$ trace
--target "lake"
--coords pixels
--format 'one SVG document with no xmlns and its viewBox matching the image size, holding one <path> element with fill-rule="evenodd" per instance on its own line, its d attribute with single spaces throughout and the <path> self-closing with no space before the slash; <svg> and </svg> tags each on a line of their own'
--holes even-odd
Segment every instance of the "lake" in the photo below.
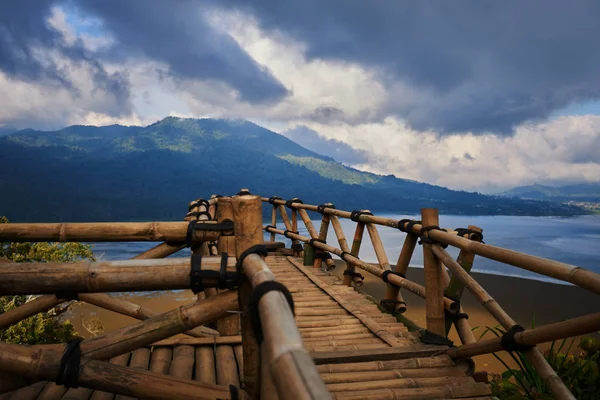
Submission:
<svg viewBox="0 0 600 400">
<path fill-rule="evenodd" d="M 475 224 L 483 229 L 484 241 L 488 244 L 543 257 L 585 268 L 600 274 L 600 215 L 590 215 L 574 217 L 530 217 L 508 216 L 461 216 L 441 215 L 440 226 L 451 229 Z M 131 243 L 93 243 L 94 251 L 99 259 L 108 260 L 128 259 L 152 247 L 156 243 L 142 242 Z M 555 282 L 559 281 L 480 257 L 476 257 L 473 270 L 484 273 Z M 378 227 L 380 235 L 389 259 L 392 264 L 396 262 L 405 234 L 397 230 L 386 227 Z M 376 257 L 368 237 L 366 230 L 359 258 L 369 262 L 377 262 Z M 355 223 L 345 219 L 340 219 L 347 239 L 350 243 L 354 233 Z M 411 262 L 411 266 L 422 267 L 422 253 L 418 247 Z M 417 215 L 402 215 L 380 214 L 382 216 L 398 219 L 405 218 L 419 219 Z M 333 230 L 330 225 L 329 242 L 338 247 Z M 300 221 L 299 230 L 302 235 L 309 236 Z M 187 250 L 183 250 L 174 257 L 183 257 L 189 254 Z M 289 247 L 290 241 L 279 235 L 277 241 L 285 241 Z M 449 252 L 456 256 L 459 250 L 448 247 Z M 314 219 L 313 223 L 318 230 L 320 219 Z M 278 222 L 278 227 L 283 226 L 282 222 Z M 269 235 L 264 235 L 267 240 Z"/>
</svg>

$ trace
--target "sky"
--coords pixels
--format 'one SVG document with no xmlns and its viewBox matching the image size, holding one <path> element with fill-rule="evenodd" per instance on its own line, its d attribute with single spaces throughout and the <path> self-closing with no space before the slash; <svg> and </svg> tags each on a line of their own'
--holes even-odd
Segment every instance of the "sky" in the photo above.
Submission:
<svg viewBox="0 0 600 400">
<path fill-rule="evenodd" d="M 475 1 L 325 0 L 286 1 L 194 0 L 30 0 L 0 2 L 0 127 L 54 129 L 74 124 L 104 124 L 147 125 L 167 116 L 237 118 L 248 119 L 284 135 L 306 147 L 328 154 L 345 164 L 376 173 L 389 174 L 458 189 L 494 192 L 519 185 L 600 182 L 600 53 L 596 40 L 600 35 L 600 3 L 594 0 Z"/>
</svg>

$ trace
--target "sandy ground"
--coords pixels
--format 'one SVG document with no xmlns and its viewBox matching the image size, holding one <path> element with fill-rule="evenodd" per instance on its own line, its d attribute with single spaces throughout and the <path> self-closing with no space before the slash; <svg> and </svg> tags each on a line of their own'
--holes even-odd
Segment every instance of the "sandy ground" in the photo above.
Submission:
<svg viewBox="0 0 600 400">
<path fill-rule="evenodd" d="M 596 295 L 576 287 L 510 277 L 473 273 L 474 277 L 518 323 L 527 328 L 534 324 L 538 326 L 596 312 L 600 309 L 600 301 Z M 106 332 L 136 322 L 134 319 L 85 304 L 78 304 L 69 314 L 69 318 L 83 336 L 90 336 L 83 326 L 96 318 L 100 320 Z M 158 312 L 163 312 L 194 301 L 195 297 L 189 290 L 175 292 L 159 292 L 140 295 L 118 294 L 123 298 Z M 465 291 L 462 303 L 464 309 L 469 315 L 469 322 L 472 328 L 477 327 L 474 336 L 478 337 L 484 331 L 486 326 L 496 326 L 497 323 L 469 292 Z M 420 326 L 426 327 L 424 300 L 412 294 L 403 291 L 405 300 L 409 308 L 404 315 Z M 386 288 L 378 278 L 365 273 L 365 283 L 361 289 L 377 299 L 381 299 Z M 504 370 L 501 364 L 491 356 L 481 356 L 475 358 L 477 369 L 492 372 L 500 372 Z M 410 268 L 406 277 L 423 285 L 423 269 Z M 449 338 L 458 345 L 460 342 L 453 328 Z M 336 269 L 335 273 L 341 277 L 343 266 Z M 576 341 L 573 350 L 579 352 Z M 541 346 L 542 350 L 547 349 L 549 344 Z"/>
</svg>

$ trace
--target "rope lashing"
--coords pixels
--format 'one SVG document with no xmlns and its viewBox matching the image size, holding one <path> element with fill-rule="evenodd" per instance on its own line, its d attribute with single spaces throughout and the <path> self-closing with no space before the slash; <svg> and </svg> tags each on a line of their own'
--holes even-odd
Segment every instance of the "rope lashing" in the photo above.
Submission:
<svg viewBox="0 0 600 400">
<path fill-rule="evenodd" d="M 397 228 L 401 231 L 414 236 L 419 236 L 413 232 L 413 229 L 414 225 L 423 223 L 420 221 L 408 219 L 401 219 L 398 223 L 398 224 Z M 405 226 L 406 223 L 406 228 Z"/>
<path fill-rule="evenodd" d="M 317 257 L 324 261 L 332 258 L 331 254 L 328 252 L 324 251 L 319 254 L 317 254 Z"/>
<path fill-rule="evenodd" d="M 192 211 L 187 214 L 187 216 L 192 217 L 197 217 L 195 218 L 199 220 L 200 216 L 206 216 L 208 220 L 211 220 L 212 218 L 211 214 L 207 211 Z"/>
<path fill-rule="evenodd" d="M 263 244 L 259 244 L 252 246 L 245 250 L 237 259 L 236 265 L 236 269 L 240 275 L 243 275 L 243 265 L 244 259 L 248 256 L 252 254 L 257 254 L 264 257 L 268 256 L 268 251 L 267 247 Z"/>
<path fill-rule="evenodd" d="M 204 205 L 206 207 L 207 211 L 210 205 L 208 201 L 204 199 L 198 199 L 189 204 L 188 209 L 189 212 L 193 211 L 191 210 L 193 209 L 200 206 L 200 205 Z"/>
<path fill-rule="evenodd" d="M 236 194 L 238 196 L 251 195 L 250 191 L 246 190 L 242 190 Z"/>
<path fill-rule="evenodd" d="M 474 240 L 483 243 L 483 233 L 472 229 L 464 228 L 457 228 L 453 230 L 456 231 L 457 235 L 462 237 L 465 235 L 473 235 L 473 237 L 469 236 L 471 240 Z"/>
<path fill-rule="evenodd" d="M 443 345 L 454 347 L 454 342 L 445 337 L 424 329 L 419 332 L 421 341 L 426 344 Z"/>
<path fill-rule="evenodd" d="M 362 280 L 364 280 L 364 276 L 358 272 L 346 269 L 343 273 L 344 276 L 349 276 L 353 278 L 359 278 Z"/>
<path fill-rule="evenodd" d="M 296 243 L 292 243 L 291 248 L 291 250 L 298 252 L 303 250 L 303 247 L 301 243 L 297 242 Z"/>
<path fill-rule="evenodd" d="M 264 228 L 265 231 L 268 232 L 269 232 L 269 229 L 276 229 L 278 228 L 272 225 L 266 225 Z"/>
<path fill-rule="evenodd" d="M 233 221 L 229 220 L 224 220 L 219 223 L 206 223 L 206 221 L 201 221 L 196 219 L 189 222 L 186 235 L 186 240 L 185 242 L 187 247 L 191 247 L 194 237 L 194 231 L 211 231 L 226 232 L 234 230 L 234 225 Z M 222 235 L 226 236 L 225 234 Z"/>
<path fill-rule="evenodd" d="M 284 231 L 284 235 L 286 238 L 290 238 L 289 233 L 298 235 L 300 233 L 297 231 L 286 230 Z"/>
<path fill-rule="evenodd" d="M 276 201 L 274 200 L 282 200 L 282 198 L 278 196 L 271 196 L 270 198 L 269 196 L 268 203 L 271 204 L 275 206 L 274 202 Z"/>
<path fill-rule="evenodd" d="M 294 301 L 290 292 L 285 285 L 276 281 L 266 281 L 253 288 L 252 295 L 249 306 L 250 318 L 253 331 L 256 339 L 259 344 L 263 342 L 264 338 L 258 306 L 260 299 L 266 294 L 272 291 L 277 291 L 282 293 L 286 299 L 293 314 L 295 315 Z"/>
<path fill-rule="evenodd" d="M 202 291 L 207 287 L 205 284 L 204 279 L 216 280 L 216 285 L 209 287 L 216 287 L 220 289 L 232 289 L 238 286 L 242 277 L 238 271 L 234 272 L 227 271 L 228 253 L 225 252 L 221 254 L 220 271 L 202 270 L 202 255 L 198 254 L 192 254 L 191 257 L 190 282 L 190 289 L 196 294 Z"/>
<path fill-rule="evenodd" d="M 351 212 L 351 214 L 350 219 L 355 222 L 359 222 L 360 217 L 363 215 L 373 216 L 372 212 L 360 210 L 355 210 Z"/>
<path fill-rule="evenodd" d="M 399 287 L 399 286 L 391 282 L 389 282 L 389 277 L 390 273 L 392 275 L 398 276 L 402 278 L 406 278 L 405 275 L 399 272 L 394 271 L 390 270 L 387 270 L 382 273 L 381 278 L 384 282 L 394 286 Z"/>
<path fill-rule="evenodd" d="M 323 215 L 325 208 L 335 209 L 336 208 L 334 204 L 330 203 L 326 203 L 317 206 L 317 212 Z"/>
<path fill-rule="evenodd" d="M 59 373 L 56 379 L 56 385 L 62 385 L 68 388 L 79 388 L 78 381 L 81 358 L 80 342 L 84 339 L 78 338 L 72 340 L 66 344 L 60 363 Z"/>
<path fill-rule="evenodd" d="M 341 258 L 343 259 L 341 260 L 347 261 L 345 257 L 347 255 L 351 256 L 357 259 L 359 259 L 358 256 L 356 256 L 348 252 L 344 251 L 342 251 L 340 257 Z"/>
<path fill-rule="evenodd" d="M 285 206 L 289 208 L 292 208 L 292 204 L 295 203 L 303 204 L 303 201 L 297 198 L 293 198 L 293 199 L 288 200 L 285 202 Z"/>
<path fill-rule="evenodd" d="M 324 244 L 326 244 L 326 241 L 318 238 L 313 238 L 309 240 L 308 244 L 314 247 L 314 243 L 317 242 Z"/>
<path fill-rule="evenodd" d="M 515 334 L 525 331 L 523 327 L 519 325 L 513 325 L 509 330 L 502 335 L 501 340 L 501 346 L 503 350 L 510 351 L 516 351 L 523 352 L 535 346 L 531 345 L 527 345 L 519 343 L 514 338 Z"/>
<path fill-rule="evenodd" d="M 229 387 L 229 389 L 231 400 L 239 400 L 239 391 L 238 387 L 235 386 L 230 384 Z"/>
<path fill-rule="evenodd" d="M 447 232 L 447 230 L 435 225 L 432 225 L 428 226 L 424 226 L 421 228 L 420 239 L 418 243 L 419 244 L 431 244 L 438 245 L 444 248 L 448 247 L 448 244 L 445 244 L 434 240 L 430 238 L 428 232 L 432 231 L 433 230 L 439 230 L 445 232 Z"/>
</svg>

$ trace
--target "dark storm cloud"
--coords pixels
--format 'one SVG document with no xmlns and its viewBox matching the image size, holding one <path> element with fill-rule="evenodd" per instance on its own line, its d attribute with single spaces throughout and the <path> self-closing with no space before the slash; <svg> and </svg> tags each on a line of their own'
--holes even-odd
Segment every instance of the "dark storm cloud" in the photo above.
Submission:
<svg viewBox="0 0 600 400">
<path fill-rule="evenodd" d="M 206 12 L 210 10 L 211 2 L 146 0 L 81 0 L 76 3 L 81 10 L 97 17 L 103 22 L 103 27 L 115 37 L 118 46 L 110 50 L 113 57 L 122 58 L 142 55 L 168 64 L 170 74 L 176 78 L 186 78 L 221 81 L 238 90 L 242 99 L 251 102 L 274 101 L 286 95 L 287 91 L 273 75 L 258 64 L 228 35 L 217 31 L 208 24 Z"/>
<path fill-rule="evenodd" d="M 98 60 L 85 49 L 80 40 L 72 44 L 66 44 L 62 39 L 61 34 L 49 26 L 47 20 L 51 13 L 52 1 L 46 0 L 31 0 L 26 2 L 8 1 L 0 1 L 0 70 L 11 77 L 27 81 L 40 81 L 51 82 L 71 90 L 75 97 L 85 95 L 72 85 L 69 75 L 68 67 L 60 67 L 47 57 L 40 57 L 35 51 L 48 49 L 60 51 L 61 56 L 76 63 L 84 63 L 90 67 L 95 87 L 111 93 L 117 100 L 114 106 L 102 111 L 115 115 L 119 115 L 128 112 L 129 104 L 129 90 L 127 80 L 119 74 L 108 74 Z"/>
<path fill-rule="evenodd" d="M 328 139 L 321 136 L 315 131 L 305 126 L 297 126 L 299 127 L 282 132 L 284 136 L 307 149 L 319 154 L 332 157 L 339 162 L 352 165 L 361 164 L 368 162 L 367 153 L 356 149 L 345 143 L 334 139 Z"/>
<path fill-rule="evenodd" d="M 458 2 L 381 0 L 377 1 L 347 0 L 311 0 L 288 2 L 277 0 L 248 1 L 220 2 L 222 7 L 237 8 L 254 15 L 264 29 L 284 32 L 306 44 L 308 58 L 339 59 L 379 68 L 388 85 L 397 80 L 416 90 L 419 96 L 390 105 L 384 112 L 394 113 L 403 117 L 416 129 L 434 129 L 443 132 L 464 131 L 510 133 L 513 127 L 525 121 L 541 119 L 573 102 L 600 97 L 600 54 L 597 50 L 597 41 L 600 36 L 600 3 L 595 0 L 568 2 L 560 0 L 510 1 L 462 1 Z"/>
</svg>

